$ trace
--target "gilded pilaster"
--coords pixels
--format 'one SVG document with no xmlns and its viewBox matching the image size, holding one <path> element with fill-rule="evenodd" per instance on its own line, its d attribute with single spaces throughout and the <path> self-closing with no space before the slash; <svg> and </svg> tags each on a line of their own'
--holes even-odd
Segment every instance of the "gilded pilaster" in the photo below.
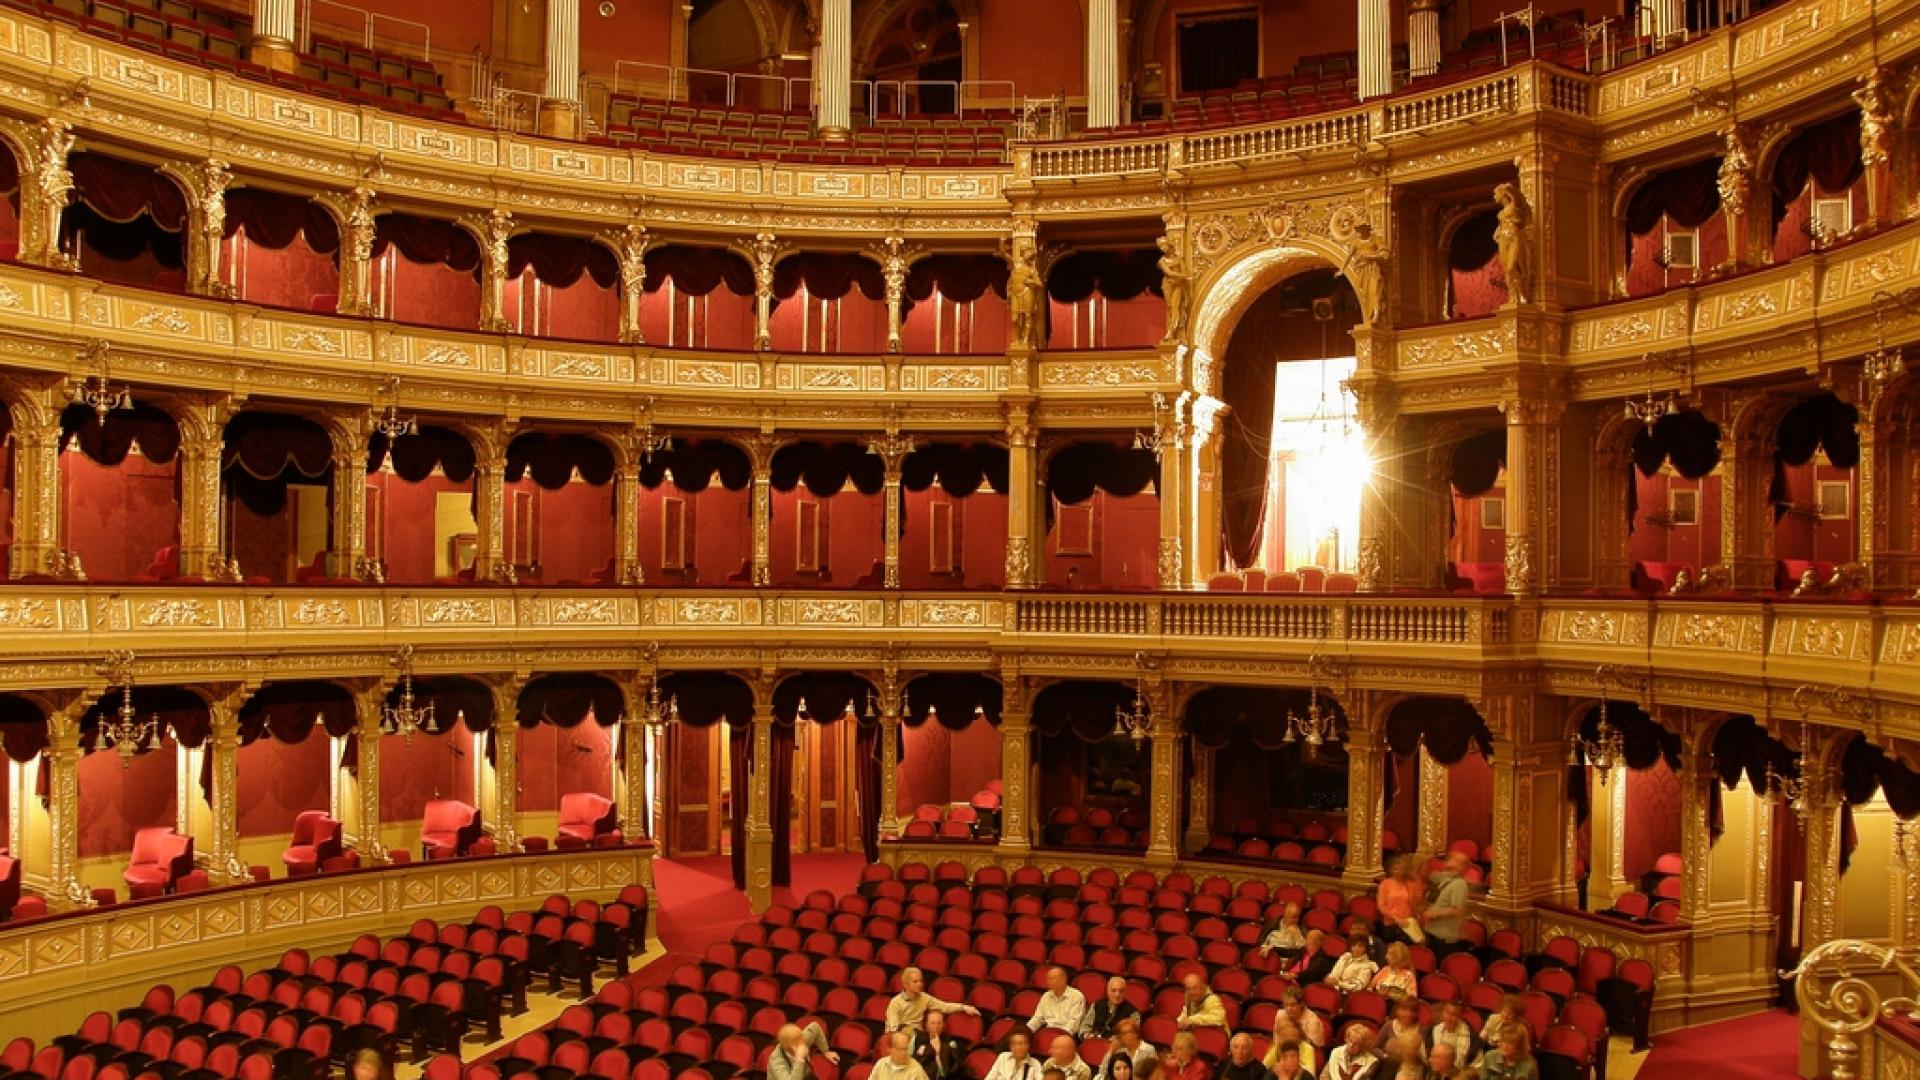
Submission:
<svg viewBox="0 0 1920 1080">
<path fill-rule="evenodd" d="M 1385 592 L 1392 588 L 1394 517 L 1388 501 L 1389 476 L 1400 464 L 1394 423 L 1397 401 L 1390 386 L 1376 378 L 1355 382 L 1356 418 L 1367 439 L 1371 472 L 1361 485 L 1355 574 L 1360 592 Z M 1364 335 L 1369 346 L 1384 332 L 1368 328 L 1355 328 L 1356 339 Z"/>
<path fill-rule="evenodd" d="M 1520 913 L 1539 901 L 1564 903 L 1572 899 L 1571 867 L 1562 865 L 1565 847 L 1560 841 L 1564 827 L 1565 749 L 1563 729 L 1556 719 L 1564 707 L 1555 699 L 1536 694 L 1526 687 L 1491 692 L 1478 706 L 1493 737 L 1493 873 L 1487 902 L 1490 908 Z"/>
<path fill-rule="evenodd" d="M 518 232 L 512 212 L 496 209 L 485 215 L 475 214 L 463 216 L 459 223 L 473 234 L 480 246 L 481 260 L 481 303 L 479 328 L 485 332 L 508 333 L 515 330 L 514 323 L 506 318 L 504 304 L 505 287 L 509 268 L 509 240 Z"/>
<path fill-rule="evenodd" d="M 1889 531 L 1893 508 L 1885 504 L 1891 493 L 1882 478 L 1891 471 L 1885 428 L 1889 426 L 1881 407 L 1885 395 L 1871 392 L 1860 403 L 1856 428 L 1859 438 L 1859 455 L 1855 473 L 1857 490 L 1855 559 L 1861 566 L 1865 580 L 1870 588 L 1894 588 L 1895 559 L 1891 558 Z"/>
<path fill-rule="evenodd" d="M 903 459 L 915 448 L 912 436 L 901 436 L 891 423 L 886 435 L 867 440 L 868 451 L 881 457 L 884 465 L 884 482 L 883 489 L 884 507 L 883 544 L 884 588 L 898 589 L 901 583 L 900 576 L 902 517 L 901 495 Z"/>
<path fill-rule="evenodd" d="M 1184 838 L 1184 850 L 1190 853 L 1202 851 L 1211 835 L 1212 808 L 1211 803 L 1214 769 L 1214 750 L 1189 740 L 1187 746 L 1192 758 L 1192 776 L 1187 786 L 1188 814 Z"/>
<path fill-rule="evenodd" d="M 753 680 L 755 706 L 751 729 L 752 751 L 751 787 L 747 824 L 746 891 L 750 908 L 756 912 L 764 911 L 771 903 L 773 851 L 773 826 L 771 812 L 772 734 L 774 724 L 773 691 L 777 681 L 776 672 L 769 668 L 759 672 Z"/>
<path fill-rule="evenodd" d="M 887 353 L 894 354 L 902 353 L 902 331 L 906 278 L 910 263 L 917 250 L 898 233 L 893 231 L 871 250 L 871 254 L 881 263 L 888 324 Z"/>
<path fill-rule="evenodd" d="M 756 234 L 746 252 L 753 270 L 755 286 L 755 351 L 766 351 L 772 348 L 770 322 L 774 297 L 774 268 L 785 250 L 773 233 L 764 231 Z"/>
<path fill-rule="evenodd" d="M 313 197 L 335 217 L 341 240 L 338 256 L 339 276 L 337 311 L 341 315 L 370 316 L 377 314 L 377 303 L 372 291 L 372 252 L 375 240 L 375 191 L 361 184 L 345 194 L 322 193 Z"/>
<path fill-rule="evenodd" d="M 1684 886 L 1680 899 L 1682 922 L 1697 923 L 1710 907 L 1709 871 L 1713 840 L 1711 816 L 1714 784 L 1719 783 L 1708 744 L 1700 733 L 1704 725 L 1697 724 L 1683 730 L 1684 747 L 1679 774 L 1681 793 L 1681 853 L 1684 870 Z"/>
<path fill-rule="evenodd" d="M 1860 151 L 1867 184 L 1868 218 L 1874 226 L 1886 226 L 1893 218 L 1892 180 L 1890 165 L 1892 157 L 1894 114 L 1887 68 L 1875 66 L 1862 75 L 1852 95 L 1860 110 Z"/>
<path fill-rule="evenodd" d="M 19 198 L 20 238 L 18 257 L 22 263 L 54 269 L 70 269 L 75 265 L 72 257 L 60 250 L 60 222 L 74 184 L 67 162 L 75 139 L 66 120 L 49 116 L 30 131 L 30 144 L 26 148 L 31 160 L 21 169 Z"/>
<path fill-rule="evenodd" d="M 628 842 L 653 835 L 651 808 L 651 780 L 647 768 L 647 741 L 649 730 L 646 717 L 649 695 L 657 677 L 657 670 L 651 666 L 644 670 L 632 673 L 625 683 L 626 709 L 620 725 L 622 769 L 626 787 L 619 805 L 620 828 Z"/>
<path fill-rule="evenodd" d="M 645 344 L 640 317 L 647 273 L 644 259 L 646 252 L 653 244 L 644 223 L 636 219 L 621 228 L 603 231 L 599 236 L 600 241 L 613 250 L 618 261 L 619 341 L 624 344 Z"/>
<path fill-rule="evenodd" d="M 221 262 L 226 212 L 225 195 L 232 178 L 227 163 L 219 158 L 211 158 L 194 165 L 171 166 L 162 170 L 176 179 L 186 195 L 188 214 L 184 239 L 187 287 L 190 292 L 201 296 L 232 297 L 233 289 L 223 278 Z"/>
<path fill-rule="evenodd" d="M 47 896 L 50 908 L 60 910 L 93 907 L 90 891 L 80 882 L 78 871 L 78 800 L 77 767 L 80 756 L 80 721 L 98 693 L 75 693 L 54 702 L 48 713 L 48 745 L 45 751 L 49 773 L 48 825 L 49 829 L 46 864 Z"/>
<path fill-rule="evenodd" d="M 752 460 L 751 518 L 753 530 L 753 585 L 765 586 L 771 584 L 771 529 L 772 507 L 771 461 L 779 443 L 770 435 L 762 434 L 751 439 L 748 447 Z"/>
<path fill-rule="evenodd" d="M 1003 705 L 1000 729 L 1002 745 L 1002 828 L 998 847 L 1002 854 L 1023 859 L 1031 847 L 1029 813 L 1030 800 L 1031 720 L 1029 687 L 1016 669 L 1003 672 Z"/>
<path fill-rule="evenodd" d="M 1031 425 L 1031 406 L 1023 401 L 1007 404 L 1005 432 L 1009 455 L 1009 489 L 1007 499 L 1007 538 L 1005 556 L 1006 587 L 1016 589 L 1034 586 L 1041 576 L 1042 557 L 1035 549 L 1036 503 L 1040 497 L 1037 473 L 1036 433 Z M 1037 538 L 1043 544 L 1044 532 Z"/>
<path fill-rule="evenodd" d="M 1773 588 L 1775 572 L 1772 518 L 1768 500 L 1773 462 L 1772 441 L 1784 405 L 1761 389 L 1713 401 L 1721 431 L 1722 480 L 1720 557 L 1731 569 L 1731 585 L 1741 590 L 1761 590 Z"/>
<path fill-rule="evenodd" d="M 11 415 L 14 464 L 13 523 L 9 570 L 12 577 L 43 574 L 64 576 L 65 561 L 60 550 L 62 503 L 58 459 L 61 436 L 60 418 L 66 399 L 58 383 L 0 379 L 0 387 Z"/>
<path fill-rule="evenodd" d="M 328 574 L 336 578 L 375 578 L 366 562 L 366 474 L 369 455 L 370 416 L 362 411 L 330 414 L 324 425 L 332 443 L 330 548 L 328 558 Z"/>
<path fill-rule="evenodd" d="M 506 560 L 504 518 L 506 453 L 511 437 L 511 429 L 502 422 L 461 428 L 475 451 L 475 468 L 473 477 L 476 526 L 477 530 L 473 576 L 475 582 L 502 581 L 510 583 L 513 579 L 512 565 Z"/>
<path fill-rule="evenodd" d="M 877 813 L 880 837 L 884 840 L 897 838 L 899 831 L 898 794 L 899 741 L 903 722 L 904 695 L 896 660 L 891 654 L 881 678 L 878 697 L 880 736 L 880 765 L 881 785 Z"/>
<path fill-rule="evenodd" d="M 1382 866 L 1381 840 L 1384 815 L 1384 782 L 1388 751 L 1385 742 L 1385 699 L 1373 692 L 1357 691 L 1342 696 L 1340 703 L 1348 720 L 1348 841 L 1343 879 L 1349 885 L 1368 889 L 1380 875 Z"/>
<path fill-rule="evenodd" d="M 172 411 L 181 434 L 179 455 L 180 517 L 179 573 L 184 577 L 216 578 L 223 575 L 220 477 L 224 448 L 224 429 L 231 410 L 226 400 L 184 404 Z"/>
<path fill-rule="evenodd" d="M 1619 895 L 1632 890 L 1625 878 L 1624 859 L 1626 792 L 1625 764 L 1618 764 L 1610 771 L 1608 780 L 1604 785 L 1596 778 L 1589 790 L 1590 828 L 1589 908 L 1604 911 Z"/>
<path fill-rule="evenodd" d="M 1172 689 L 1157 669 L 1157 662 L 1148 660 L 1143 672 L 1145 692 L 1150 719 L 1150 777 L 1149 837 L 1146 853 L 1147 862 L 1171 863 L 1178 858 L 1181 826 L 1179 808 L 1181 793 L 1181 754 L 1184 737 L 1172 701 Z"/>
<path fill-rule="evenodd" d="M 1412 850 L 1424 853 L 1439 853 L 1445 851 L 1450 841 L 1448 834 L 1448 772 L 1446 767 L 1433 757 L 1423 742 L 1418 749 L 1419 789 L 1417 833 Z M 1402 849 L 1407 850 L 1404 841 L 1403 837 Z"/>
<path fill-rule="evenodd" d="M 253 689 L 236 683 L 209 688 L 210 729 L 206 751 L 211 757 L 212 784 L 211 788 L 212 842 L 208 855 L 209 875 L 215 882 L 240 883 L 252 880 L 238 853 L 238 787 L 239 709 Z"/>
<path fill-rule="evenodd" d="M 503 853 L 521 850 L 518 799 L 520 788 L 517 765 L 519 725 L 517 719 L 519 696 L 528 678 L 524 673 L 515 672 L 482 676 L 492 695 L 494 707 L 494 751 L 493 774 L 495 789 L 495 810 L 490 830 L 498 850 Z"/>
<path fill-rule="evenodd" d="M 1185 398 L 1169 404 L 1156 393 L 1154 419 L 1158 473 L 1156 488 L 1159 512 L 1159 531 L 1156 556 L 1157 585 L 1163 590 L 1178 590 L 1185 585 L 1183 549 L 1183 537 L 1187 519 L 1186 473 L 1182 466 L 1186 459 L 1189 430 L 1180 417 L 1180 407 Z"/>
<path fill-rule="evenodd" d="M 1562 404 L 1546 387 L 1523 383 L 1500 405 L 1506 419 L 1506 504 L 1505 561 L 1507 590 L 1518 595 L 1538 595 L 1547 583 L 1544 572 L 1547 549 L 1554 539 L 1547 535 L 1548 488 L 1554 482 L 1549 453 L 1554 437 L 1551 428 L 1562 412 Z"/>
<path fill-rule="evenodd" d="M 354 687 L 357 718 L 356 743 L 360 830 L 356 843 L 356 849 L 362 865 L 381 865 L 389 861 L 388 850 L 381 837 L 380 756 L 383 710 L 389 685 L 383 680 L 369 679 Z"/>
</svg>

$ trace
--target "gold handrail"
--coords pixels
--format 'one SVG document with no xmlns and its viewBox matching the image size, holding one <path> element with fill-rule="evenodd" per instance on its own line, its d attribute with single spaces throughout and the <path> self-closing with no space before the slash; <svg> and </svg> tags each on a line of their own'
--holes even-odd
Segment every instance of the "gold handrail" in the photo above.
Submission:
<svg viewBox="0 0 1920 1080">
<path fill-rule="evenodd" d="M 1877 972 L 1899 974 L 1909 987 L 1920 988 L 1920 976 L 1891 948 L 1857 940 L 1845 939 L 1824 943 L 1806 954 L 1793 970 L 1782 972 L 1782 977 L 1797 978 L 1796 997 L 1804 1013 L 1830 1036 L 1826 1044 L 1833 1080 L 1856 1080 L 1855 1068 L 1859 1057 L 1858 1037 L 1875 1026 L 1880 1017 L 1914 1013 L 1917 1001 L 1911 996 L 1883 997 L 1880 988 L 1863 976 Z"/>
</svg>

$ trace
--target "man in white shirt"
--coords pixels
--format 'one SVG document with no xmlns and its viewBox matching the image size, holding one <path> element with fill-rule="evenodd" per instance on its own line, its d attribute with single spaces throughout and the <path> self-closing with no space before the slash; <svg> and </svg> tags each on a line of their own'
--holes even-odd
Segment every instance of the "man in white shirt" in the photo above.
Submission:
<svg viewBox="0 0 1920 1080">
<path fill-rule="evenodd" d="M 1053 1027 L 1065 1032 L 1079 1031 L 1087 1007 L 1084 995 L 1077 989 L 1069 986 L 1067 973 L 1058 966 L 1049 969 L 1046 975 L 1047 992 L 1042 995 L 1033 1015 L 1028 1022 L 1029 1029 L 1036 1032 L 1046 1027 Z"/>
<path fill-rule="evenodd" d="M 1008 1037 L 1008 1050 L 1000 1055 L 983 1080 L 1041 1080 L 1045 1067 L 1030 1054 L 1030 1035 L 1026 1031 L 1016 1028 Z"/>
<path fill-rule="evenodd" d="M 1073 1037 L 1062 1035 L 1055 1038 L 1051 1044 L 1049 1057 L 1042 1065 L 1049 1069 L 1059 1069 L 1063 1075 L 1063 1080 L 1091 1080 L 1091 1071 L 1078 1055 L 1078 1050 Z"/>
<path fill-rule="evenodd" d="M 928 1010 L 944 1013 L 963 1012 L 977 1016 L 978 1010 L 970 1005 L 945 1002 L 924 991 L 924 976 L 919 968 L 910 966 L 902 970 L 899 976 L 900 990 L 889 1003 L 886 1013 L 886 1032 L 908 1031 L 919 1029 Z"/>
<path fill-rule="evenodd" d="M 929 1080 L 919 1063 L 913 1059 L 910 1053 L 910 1036 L 904 1032 L 894 1032 L 885 1036 L 888 1054 L 876 1063 L 870 1075 L 873 1080 Z"/>
</svg>

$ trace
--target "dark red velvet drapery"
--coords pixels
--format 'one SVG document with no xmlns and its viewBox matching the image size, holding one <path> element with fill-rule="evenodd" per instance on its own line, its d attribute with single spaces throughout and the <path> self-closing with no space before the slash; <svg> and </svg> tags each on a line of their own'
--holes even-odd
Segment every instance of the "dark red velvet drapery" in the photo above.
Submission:
<svg viewBox="0 0 1920 1080">
<path fill-rule="evenodd" d="M 922 675 L 909 682 L 905 689 L 905 709 L 902 721 L 908 726 L 918 726 L 935 717 L 943 728 L 956 731 L 966 729 L 982 714 L 990 724 L 999 724 L 1003 701 L 1003 690 L 998 682 L 984 675 L 949 673 Z"/>
<path fill-rule="evenodd" d="M 869 864 L 879 860 L 879 831 L 880 807 L 878 803 L 881 786 L 881 756 L 880 740 L 883 736 L 883 729 L 877 724 L 861 724 L 856 728 L 854 774 L 856 797 L 860 807 L 860 829 L 863 852 Z"/>
<path fill-rule="evenodd" d="M 1772 221 L 1776 226 L 1786 215 L 1788 207 L 1805 189 L 1810 177 L 1823 192 L 1835 193 L 1846 190 L 1863 175 L 1860 144 L 1859 112 L 1852 111 L 1803 128 L 1776 155 L 1772 177 Z"/>
<path fill-rule="evenodd" d="M 742 257 L 722 249 L 669 244 L 648 250 L 644 258 L 646 276 L 645 291 L 658 292 L 670 279 L 677 293 L 703 297 L 723 285 L 737 295 L 754 296 L 755 288 L 753 270 Z"/>
<path fill-rule="evenodd" d="M 1049 271 L 1046 291 L 1054 301 L 1071 304 L 1085 300 L 1096 292 L 1112 300 L 1130 300 L 1144 292 L 1161 293 L 1162 273 L 1159 265 L 1160 253 L 1156 248 L 1138 248 L 1115 251 L 1099 250 L 1075 252 L 1060 259 Z"/>
<path fill-rule="evenodd" d="M 263 189 L 241 187 L 226 192 L 225 235 L 231 237 L 244 229 L 249 243 L 270 250 L 283 250 L 303 235 L 308 247 L 319 255 L 332 255 L 339 247 L 338 227 L 330 213 L 312 200 Z"/>
<path fill-rule="evenodd" d="M 70 155 L 68 161 L 76 200 L 107 221 L 126 224 L 145 214 L 163 231 L 177 234 L 184 228 L 187 204 L 183 192 L 171 179 L 153 167 L 88 151 L 81 151 Z"/>
<path fill-rule="evenodd" d="M 672 448 L 656 452 L 643 466 L 639 478 L 644 488 L 653 489 L 670 479 L 680 491 L 696 494 L 706 490 L 717 477 L 726 490 L 743 490 L 750 485 L 752 477 L 751 463 L 744 450 L 733 444 L 717 440 L 692 440 L 675 438 Z"/>
<path fill-rule="evenodd" d="M 775 455 L 771 464 L 771 482 L 774 489 L 783 492 L 791 491 L 803 483 L 814 496 L 826 498 L 842 490 L 850 480 L 858 492 L 869 495 L 876 494 L 884 488 L 885 467 L 882 459 L 859 444 L 846 442 L 822 443 L 809 440 L 782 447 Z"/>
<path fill-rule="evenodd" d="M 376 433 L 370 438 L 367 471 L 370 475 L 379 471 L 391 456 L 394 473 L 407 483 L 420 483 L 427 479 L 437 467 L 451 483 L 464 484 L 471 480 L 475 467 L 474 452 L 465 437 L 452 430 L 435 426 L 423 426 L 416 434 L 404 435 L 390 442 L 384 434 Z"/>
<path fill-rule="evenodd" d="M 1116 726 L 1116 710 L 1132 711 L 1135 689 L 1115 681 L 1070 680 L 1049 685 L 1034 696 L 1032 708 L 1032 726 L 1036 733 L 1049 737 L 1070 733 L 1085 742 L 1098 742 L 1113 734 Z"/>
<path fill-rule="evenodd" d="M 1090 499 L 1096 489 L 1123 498 L 1139 494 L 1158 479 L 1159 463 L 1150 451 L 1112 443 L 1084 442 L 1066 447 L 1052 457 L 1047 465 L 1046 486 L 1049 494 L 1064 504 L 1077 504 Z"/>
<path fill-rule="evenodd" d="M 1257 562 L 1263 534 L 1269 466 L 1272 454 L 1272 429 L 1277 364 L 1255 356 L 1244 362 L 1226 363 L 1223 378 L 1223 401 L 1228 405 L 1221 468 L 1222 537 L 1224 550 L 1233 565 L 1246 568 Z"/>
<path fill-rule="evenodd" d="M 414 263 L 428 265 L 440 264 L 458 272 L 478 272 L 481 260 L 479 247 L 473 236 L 463 228 L 451 222 L 403 213 L 388 213 L 376 217 L 373 256 L 378 259 L 390 246 L 397 248 L 402 256 Z"/>
<path fill-rule="evenodd" d="M 11 694 L 0 694 L 0 748 L 10 760 L 23 763 L 30 761 L 48 746 L 48 731 L 44 712 L 38 705 L 26 698 Z"/>
<path fill-rule="evenodd" d="M 915 492 L 927 490 L 936 483 L 951 497 L 964 498 L 977 492 L 983 480 L 997 493 L 1006 495 L 1009 485 L 1009 460 L 1006 448 L 992 443 L 975 443 L 965 444 L 940 442 L 922 446 L 907 455 L 902 464 L 902 485 L 905 490 Z"/>
<path fill-rule="evenodd" d="M 151 404 L 137 401 L 132 409 L 109 411 L 103 419 L 90 408 L 77 402 L 68 405 L 61 414 L 62 449 L 74 446 L 96 463 L 110 468 L 121 464 L 137 443 L 144 458 L 157 464 L 166 464 L 175 459 L 180 441 L 178 426 L 171 416 Z"/>
<path fill-rule="evenodd" d="M 440 734 L 451 730 L 459 721 L 471 732 L 491 731 L 495 722 L 493 694 L 489 688 L 474 679 L 455 675 L 415 676 L 412 684 L 416 707 L 434 706 L 436 726 L 432 734 Z M 403 688 L 397 683 L 385 698 L 389 705 L 398 705 Z"/>
<path fill-rule="evenodd" d="M 932 297 L 936 289 L 943 298 L 958 303 L 968 303 L 978 299 L 990 289 L 1004 298 L 1009 271 L 1006 262 L 997 256 L 984 254 L 935 254 L 918 261 L 909 269 L 905 284 L 906 299 L 911 302 L 923 302 Z"/>
<path fill-rule="evenodd" d="M 1470 703 L 1457 699 L 1429 697 L 1414 697 L 1401 702 L 1391 710 L 1387 723 L 1388 748 L 1398 757 L 1412 756 L 1423 744 L 1433 758 L 1444 765 L 1458 764 L 1470 751 L 1477 749 L 1484 758 L 1492 755 L 1492 737 L 1484 720 Z"/>
<path fill-rule="evenodd" d="M 596 486 L 611 483 L 616 465 L 611 449 L 598 439 L 583 434 L 530 432 L 516 437 L 508 446 L 505 478 L 508 483 L 515 483 L 530 473 L 535 483 L 549 491 L 566 487 L 576 470 L 584 482 Z"/>
<path fill-rule="evenodd" d="M 296 744 L 304 741 L 317 725 L 331 737 L 343 737 L 353 732 L 357 724 L 357 710 L 352 694 L 338 684 L 321 681 L 269 682 L 248 699 L 239 712 L 240 739 L 243 746 L 265 736 L 282 743 Z"/>
<path fill-rule="evenodd" d="M 773 287 L 774 297 L 784 300 L 796 295 L 803 285 L 809 296 L 820 299 L 840 299 L 856 288 L 869 300 L 885 300 L 885 286 L 880 267 L 871 260 L 856 254 L 809 252 L 794 255 L 781 261 L 775 268 Z"/>
<path fill-rule="evenodd" d="M 599 726 L 610 727 L 620 722 L 625 712 L 625 697 L 620 687 L 607 677 L 591 672 L 565 672 L 543 675 L 529 681 L 517 699 L 516 718 L 518 726 L 531 729 L 543 722 L 562 728 L 574 728 L 591 715 Z"/>
<path fill-rule="evenodd" d="M 508 278 L 517 278 L 530 266 L 535 277 L 546 285 L 561 289 L 573 286 L 584 274 L 603 290 L 615 287 L 619 280 L 619 264 L 613 253 L 603 245 L 585 238 L 550 234 L 533 233 L 512 237 L 508 244 Z"/>
<path fill-rule="evenodd" d="M 1236 732 L 1245 732 L 1260 750 L 1275 751 L 1286 745 L 1288 712 L 1305 715 L 1311 704 L 1309 691 L 1298 689 L 1239 687 L 1213 687 L 1202 691 L 1189 700 L 1183 716 L 1183 728 L 1198 745 L 1218 750 L 1228 746 Z M 1322 711 L 1334 715 L 1337 731 L 1345 732 L 1346 720 L 1339 703 L 1322 694 L 1319 699 Z"/>
<path fill-rule="evenodd" d="M 734 723 L 729 730 L 729 759 L 732 819 L 730 824 L 731 864 L 735 888 L 744 890 L 746 886 L 746 867 L 747 819 L 750 809 L 752 758 L 752 733 L 750 724 Z"/>
</svg>

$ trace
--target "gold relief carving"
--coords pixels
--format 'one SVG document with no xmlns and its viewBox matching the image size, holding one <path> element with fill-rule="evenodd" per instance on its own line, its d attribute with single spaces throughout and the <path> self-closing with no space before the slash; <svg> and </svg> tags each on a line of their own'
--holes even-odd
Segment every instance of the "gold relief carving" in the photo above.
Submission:
<svg viewBox="0 0 1920 1080">
<path fill-rule="evenodd" d="M 1408 344 L 1400 360 L 1400 367 L 1409 368 L 1437 366 L 1461 362 L 1482 361 L 1499 357 L 1510 351 L 1514 343 L 1511 325 L 1477 333 L 1461 333 L 1442 338 L 1416 339 Z"/>
<path fill-rule="evenodd" d="M 802 388 L 812 390 L 859 390 L 859 382 L 855 374 L 847 368 L 809 368 L 803 378 Z"/>
<path fill-rule="evenodd" d="M 921 384 L 922 388 L 929 390 L 978 390 L 986 388 L 986 380 L 980 370 L 975 368 L 946 368 L 929 368 Z"/>
<path fill-rule="evenodd" d="M 1779 304 L 1770 292 L 1758 292 L 1740 295 L 1728 302 L 1726 309 L 1726 321 L 1730 323 L 1742 322 L 1752 318 L 1773 316 L 1779 314 Z"/>
<path fill-rule="evenodd" d="M 1044 384 L 1054 386 L 1114 386 L 1157 383 L 1162 376 L 1158 366 L 1150 364 L 1098 363 L 1078 364 L 1058 362 L 1042 364 Z"/>
<path fill-rule="evenodd" d="M 728 366 L 711 363 L 683 363 L 677 366 L 675 382 L 706 386 L 734 386 L 737 382 L 734 371 Z"/>
<path fill-rule="evenodd" d="M 985 623 L 984 604 L 954 601 L 928 601 L 919 605 L 919 621 L 922 625 L 937 626 L 981 626 Z"/>
<path fill-rule="evenodd" d="M 178 309 L 142 305 L 136 309 L 139 313 L 130 324 L 130 330 L 149 330 L 158 329 L 178 334 L 189 333 L 193 326 Z"/>
<path fill-rule="evenodd" d="M 1849 655 L 1855 624 L 1845 621 L 1811 618 L 1797 621 L 1791 630 L 1788 653 L 1845 658 Z"/>
<path fill-rule="evenodd" d="M 181 626 L 208 627 L 217 624 L 214 610 L 200 600 L 175 599 L 136 604 L 134 608 L 134 622 L 141 627 L 177 627 Z"/>
<path fill-rule="evenodd" d="M 23 299 L 19 292 L 8 285 L 0 284 L 0 309 L 18 309 L 23 305 Z"/>
<path fill-rule="evenodd" d="M 1654 335 L 1655 327 L 1652 321 L 1643 313 L 1634 313 L 1600 321 L 1594 338 L 1599 347 L 1606 348 L 1645 341 Z"/>
<path fill-rule="evenodd" d="M 1736 651 L 1739 643 L 1740 622 L 1736 617 L 1687 614 L 1677 617 L 1673 642 L 1676 647 L 1713 649 L 1724 651 Z"/>
<path fill-rule="evenodd" d="M 1614 612 L 1567 612 L 1563 618 L 1563 630 L 1559 640 L 1614 644 L 1620 643 L 1621 621 Z"/>
<path fill-rule="evenodd" d="M 554 623 L 567 624 L 594 623 L 614 623 L 618 621 L 617 607 L 613 600 L 605 598 L 577 598 L 554 601 L 549 608 L 549 619 Z"/>
<path fill-rule="evenodd" d="M 459 368 L 463 369 L 475 367 L 474 355 L 465 348 L 437 342 L 418 355 L 417 362 L 431 366 Z"/>
<path fill-rule="evenodd" d="M 830 624 L 835 625 L 862 625 L 861 602 L 852 600 L 817 600 L 809 599 L 800 601 L 797 606 L 798 621 L 804 625 Z"/>
<path fill-rule="evenodd" d="M 546 370 L 548 375 L 565 377 L 606 378 L 607 368 L 603 360 L 596 357 L 574 354 L 569 354 L 554 359 L 547 364 Z"/>
<path fill-rule="evenodd" d="M 341 355 L 344 350 L 340 333 L 335 331 L 306 328 L 295 328 L 287 331 L 282 338 L 281 348 L 293 351 L 310 351 L 330 355 Z"/>
<path fill-rule="evenodd" d="M 486 601 L 471 599 L 439 599 L 421 602 L 422 620 L 429 624 L 487 623 L 491 621 L 492 605 Z"/>
<path fill-rule="evenodd" d="M 346 605 L 340 601 L 322 601 L 308 597 L 287 611 L 287 619 L 296 625 L 313 626 L 347 626 L 352 622 Z"/>
<path fill-rule="evenodd" d="M 0 597 L 0 626 L 33 629 L 48 629 L 55 625 L 54 608 L 48 601 L 31 598 L 8 599 Z"/>
<path fill-rule="evenodd" d="M 742 604 L 738 601 L 702 600 L 682 600 L 674 611 L 679 622 L 689 623 L 739 624 L 745 619 Z"/>
</svg>

